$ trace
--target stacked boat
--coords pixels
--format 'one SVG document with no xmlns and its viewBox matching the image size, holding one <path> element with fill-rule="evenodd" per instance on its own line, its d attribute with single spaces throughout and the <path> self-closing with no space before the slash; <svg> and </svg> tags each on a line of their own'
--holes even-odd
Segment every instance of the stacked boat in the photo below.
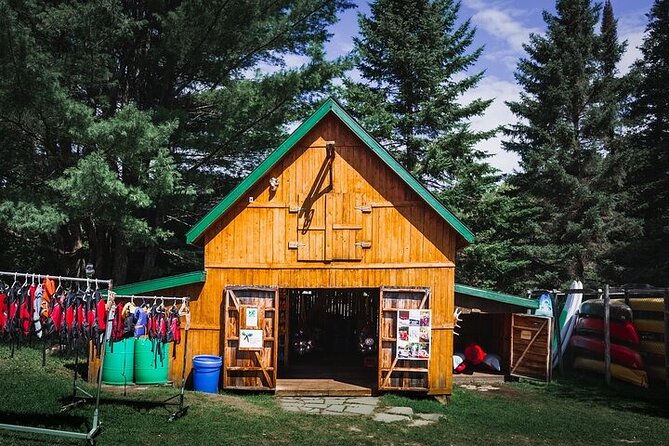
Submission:
<svg viewBox="0 0 669 446">
<path fill-rule="evenodd" d="M 633 323 L 633 313 L 631 308 L 623 302 L 612 300 L 609 306 L 609 321 L 611 369 L 611 377 L 643 387 L 648 387 L 648 376 L 645 370 L 644 361 L 640 353 L 641 339 L 636 328 Z M 605 329 L 604 314 L 605 308 L 603 299 L 592 299 L 584 301 L 581 305 L 578 318 L 570 342 L 575 358 L 573 364 L 574 368 L 605 374 L 605 363 L 604 359 L 605 349 L 604 333 Z"/>
<path fill-rule="evenodd" d="M 642 354 L 648 375 L 653 380 L 666 382 L 667 376 L 666 357 L 665 334 L 664 307 L 664 297 L 652 297 L 637 296 L 626 299 L 632 310 L 634 318 L 633 321 L 634 326 L 638 333 L 640 340 L 638 349 Z M 617 299 L 612 302 L 625 304 L 625 299 Z"/>
</svg>

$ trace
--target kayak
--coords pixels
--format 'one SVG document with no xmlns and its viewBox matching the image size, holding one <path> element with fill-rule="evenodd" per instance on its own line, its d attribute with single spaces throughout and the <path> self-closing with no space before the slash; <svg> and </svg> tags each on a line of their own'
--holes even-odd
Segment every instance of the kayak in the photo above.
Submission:
<svg viewBox="0 0 669 446">
<path fill-rule="evenodd" d="M 636 320 L 634 326 L 631 322 L 625 321 L 616 321 L 612 320 L 610 323 L 610 333 L 611 339 L 625 343 L 637 345 L 639 342 L 639 336 L 635 327 Z M 593 336 L 599 338 L 603 338 L 604 330 L 604 320 L 596 317 L 581 317 L 577 320 L 575 329 L 576 333 Z"/>
<path fill-rule="evenodd" d="M 611 359 L 612 362 L 634 369 L 643 369 L 644 365 L 640 353 L 623 345 L 611 343 L 610 347 Z M 574 335 L 571 340 L 572 347 L 593 353 L 599 359 L 603 358 L 605 347 L 604 339 L 591 338 L 580 335 Z"/>
<path fill-rule="evenodd" d="M 639 311 L 645 311 L 658 312 L 662 313 L 664 310 L 664 298 L 659 297 L 651 298 L 647 298 L 630 298 L 628 304 L 634 312 Z M 616 302 L 620 302 L 625 303 L 625 299 L 615 299 Z"/>
<path fill-rule="evenodd" d="M 567 294 L 564 306 L 559 316 L 558 321 L 559 326 L 560 342 L 558 342 L 558 329 L 555 330 L 552 342 L 552 362 L 553 368 L 557 366 L 559 361 L 558 346 L 561 346 L 561 354 L 563 355 L 569 343 L 570 338 L 574 329 L 578 311 L 582 301 L 582 293 L 574 293 Z M 582 282 L 574 280 L 570 286 L 570 290 L 578 290 L 582 289 Z"/>
<path fill-rule="evenodd" d="M 580 314 L 586 316 L 604 318 L 604 299 L 591 299 L 583 302 L 580 308 Z M 610 303 L 610 320 L 632 321 L 633 319 L 632 309 L 624 303 L 613 300 Z"/>
<path fill-rule="evenodd" d="M 660 341 L 650 341 L 641 339 L 639 346 L 640 351 L 657 355 L 664 356 L 666 355 L 666 347 L 664 342 Z"/>
<path fill-rule="evenodd" d="M 612 363 L 610 368 L 611 376 L 619 380 L 628 382 L 641 387 L 648 388 L 648 376 L 645 370 L 641 370 L 631 369 L 618 364 Z M 588 358 L 578 357 L 575 358 L 573 366 L 578 369 L 596 372 L 601 374 L 605 374 L 605 361 Z"/>
<path fill-rule="evenodd" d="M 660 320 L 638 319 L 634 319 L 634 325 L 638 332 L 644 332 L 664 334 L 665 330 L 665 325 L 664 321 Z"/>
</svg>

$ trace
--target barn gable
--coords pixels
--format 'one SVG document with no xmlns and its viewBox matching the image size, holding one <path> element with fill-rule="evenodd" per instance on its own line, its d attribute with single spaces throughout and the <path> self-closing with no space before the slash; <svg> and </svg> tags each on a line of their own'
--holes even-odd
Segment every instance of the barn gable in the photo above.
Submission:
<svg viewBox="0 0 669 446">
<path fill-rule="evenodd" d="M 186 235 L 187 242 L 193 244 L 202 242 L 203 236 L 213 225 L 259 182 L 263 178 L 292 150 L 320 123 L 328 116 L 336 116 L 362 144 L 366 148 L 376 155 L 381 162 L 397 175 L 408 188 L 422 201 L 446 222 L 458 236 L 457 246 L 462 246 L 474 242 L 474 234 L 442 204 L 418 181 L 408 172 L 342 108 L 334 99 L 328 98 L 316 112 L 301 125 L 247 177 L 236 187 L 216 206 L 199 221 Z M 335 141 L 335 145 L 340 147 L 342 142 Z"/>
</svg>

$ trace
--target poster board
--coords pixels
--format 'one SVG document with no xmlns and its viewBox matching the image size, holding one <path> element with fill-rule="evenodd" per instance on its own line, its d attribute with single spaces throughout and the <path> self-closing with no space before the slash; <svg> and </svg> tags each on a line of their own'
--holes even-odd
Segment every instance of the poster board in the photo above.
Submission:
<svg viewBox="0 0 669 446">
<path fill-rule="evenodd" d="M 247 329 L 240 329 L 239 342 L 238 350 L 263 350 L 263 330 Z"/>
<path fill-rule="evenodd" d="M 257 306 L 242 305 L 240 309 L 240 328 L 252 329 L 255 328 L 261 328 L 260 321 L 261 323 L 261 308 Z"/>
<path fill-rule="evenodd" d="M 431 310 L 423 309 L 413 309 L 411 310 L 397 310 L 397 358 L 403 360 L 429 360 L 430 356 L 431 328 Z"/>
</svg>

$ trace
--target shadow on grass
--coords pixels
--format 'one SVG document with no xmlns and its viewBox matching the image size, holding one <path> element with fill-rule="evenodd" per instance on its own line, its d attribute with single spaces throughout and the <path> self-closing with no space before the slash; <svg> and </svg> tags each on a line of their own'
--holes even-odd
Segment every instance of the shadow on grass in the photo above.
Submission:
<svg viewBox="0 0 669 446">
<path fill-rule="evenodd" d="M 6 412 L 2 411 L 0 414 L 0 419 L 3 423 L 8 424 L 27 426 L 31 426 L 49 429 L 68 430 L 79 432 L 83 432 L 83 428 L 90 429 L 89 421 L 86 417 L 64 413 L 50 414 L 33 412 L 27 413 L 20 413 Z"/>
<path fill-rule="evenodd" d="M 669 391 L 665 388 L 655 386 L 648 389 L 637 387 L 623 383 L 613 383 L 611 387 L 607 387 L 602 381 L 601 375 L 591 375 L 572 372 L 556 379 L 549 385 L 544 387 L 546 392 L 558 398 L 564 398 L 595 405 L 606 406 L 612 409 L 627 412 L 632 412 L 644 415 L 669 419 Z"/>
</svg>

